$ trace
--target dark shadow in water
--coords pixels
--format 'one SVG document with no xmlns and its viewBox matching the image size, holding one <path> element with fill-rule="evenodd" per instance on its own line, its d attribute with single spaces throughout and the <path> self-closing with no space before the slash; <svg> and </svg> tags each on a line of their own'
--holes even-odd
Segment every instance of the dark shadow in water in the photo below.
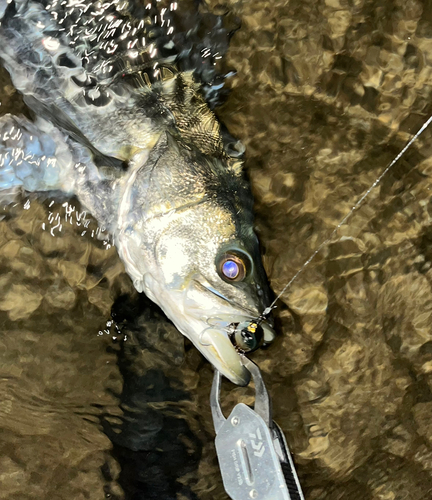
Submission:
<svg viewBox="0 0 432 500">
<path fill-rule="evenodd" d="M 121 470 L 118 482 L 124 491 L 126 500 L 175 499 L 180 492 L 184 498 L 193 500 L 198 498 L 188 487 L 178 482 L 179 478 L 197 469 L 201 455 L 201 443 L 191 430 L 185 417 L 178 408 L 169 403 L 190 399 L 188 393 L 179 387 L 179 381 L 169 377 L 170 367 L 167 359 L 167 370 L 151 369 L 142 374 L 137 373 L 137 365 L 140 352 L 146 349 L 155 352 L 155 356 L 160 355 L 160 349 L 155 350 L 156 344 L 163 343 L 161 330 L 155 327 L 162 321 L 168 322 L 161 311 L 143 295 L 133 304 L 128 297 L 120 297 L 113 307 L 113 316 L 117 322 L 122 324 L 122 333 L 127 335 L 128 341 L 120 343 L 120 348 L 117 352 L 119 368 L 124 380 L 123 390 L 119 398 L 124 414 L 121 425 L 111 423 L 104 418 L 102 422 L 103 428 L 113 445 L 112 455 L 120 465 Z M 160 409 L 151 408 L 151 403 L 159 403 Z M 109 471 L 103 471 L 104 475 L 109 479 Z M 107 491 L 107 498 L 115 498 Z"/>
</svg>

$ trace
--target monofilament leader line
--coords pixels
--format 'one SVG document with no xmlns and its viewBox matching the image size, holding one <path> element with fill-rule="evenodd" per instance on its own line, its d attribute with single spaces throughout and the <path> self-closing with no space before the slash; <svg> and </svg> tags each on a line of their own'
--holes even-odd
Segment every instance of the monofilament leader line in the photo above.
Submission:
<svg viewBox="0 0 432 500">
<path fill-rule="evenodd" d="M 354 212 L 360 208 L 364 201 L 369 195 L 379 184 L 383 178 L 427 128 L 432 121 L 432 117 L 431 115 L 415 135 L 411 139 L 399 153 L 390 163 L 374 182 L 358 200 L 348 213 L 341 220 L 331 233 L 329 237 L 322 242 L 304 263 L 284 287 L 274 300 L 269 307 L 267 307 L 257 319 L 257 322 L 260 323 L 268 316 L 273 309 L 277 307 L 276 303 L 298 277 L 312 261 L 321 250 L 325 246 L 331 241 L 337 232 L 350 218 Z"/>
</svg>

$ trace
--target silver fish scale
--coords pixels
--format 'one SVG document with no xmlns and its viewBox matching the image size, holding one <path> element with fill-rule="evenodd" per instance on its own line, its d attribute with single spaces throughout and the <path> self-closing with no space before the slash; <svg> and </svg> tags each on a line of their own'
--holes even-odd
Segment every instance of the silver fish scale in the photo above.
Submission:
<svg viewBox="0 0 432 500">
<path fill-rule="evenodd" d="M 163 109 L 151 92 L 138 94 L 128 85 L 112 85 L 108 88 L 89 87 L 83 88 L 76 82 L 87 80 L 88 76 L 82 62 L 70 47 L 68 33 L 61 31 L 61 25 L 45 9 L 41 3 L 24 1 L 11 2 L 5 10 L 1 20 L 0 39 L 1 52 L 0 56 L 17 89 L 23 93 L 25 101 L 39 116 L 49 117 L 54 123 L 91 149 L 109 157 L 127 161 L 136 149 L 147 149 L 155 143 L 162 128 L 172 120 L 168 111 Z M 75 67 L 64 66 L 60 64 L 63 56 L 75 61 Z M 111 134 L 113 124 L 116 124 L 116 134 Z M 0 7 L 5 1 L 0 0 Z"/>
<path fill-rule="evenodd" d="M 147 69 L 155 80 L 162 70 L 157 66 L 160 59 L 160 47 L 169 46 L 170 36 L 174 30 L 169 14 L 170 10 L 165 8 L 158 9 L 155 4 L 150 3 L 144 11 L 146 15 L 139 19 L 127 15 L 128 2 L 116 0 L 104 3 L 98 2 L 70 2 L 66 4 L 57 0 L 53 0 L 44 7 L 68 35 L 69 43 L 75 53 L 82 61 L 89 78 L 86 84 L 91 85 L 110 83 L 114 77 L 135 72 L 141 68 Z M 165 58 L 166 62 L 175 60 L 175 53 L 170 57 Z M 63 64 L 73 64 L 73 61 L 64 59 Z"/>
<path fill-rule="evenodd" d="M 201 91 L 214 103 L 221 91 L 219 84 L 212 95 L 211 85 L 205 85 L 205 79 L 217 78 L 214 64 L 227 50 L 230 33 L 223 23 L 224 16 L 196 13 L 192 15 L 174 9 L 175 2 L 163 7 L 163 2 L 150 2 L 145 7 L 133 2 L 101 2 L 14 0 L 7 5 L 7 0 L 0 0 L 1 33 L 0 43 L 5 47 L 0 56 L 19 90 L 24 94 L 26 103 L 39 115 L 48 116 L 57 125 L 98 155 L 128 161 L 137 149 L 147 149 L 155 144 L 161 131 L 173 124 L 173 120 L 184 141 L 199 145 L 204 153 L 223 155 L 222 139 L 219 124 L 202 96 Z M 197 31 L 206 26 L 204 39 Z M 188 66 L 192 69 L 186 73 L 177 70 Z M 111 134 L 112 123 L 116 124 L 116 135 Z M 231 136 L 224 142 L 233 143 Z"/>
<path fill-rule="evenodd" d="M 171 77 L 176 70 L 192 70 L 203 84 L 210 85 L 215 80 L 220 79 L 218 63 L 227 50 L 230 37 L 234 27 L 224 26 L 225 17 L 178 8 L 178 3 L 169 1 L 161 2 L 152 0 L 144 4 L 120 0 L 114 0 L 106 2 L 74 0 L 64 1 L 18 1 L 15 6 L 27 15 L 36 5 L 41 8 L 38 14 L 38 27 L 46 33 L 55 45 L 55 40 L 69 47 L 71 51 L 59 53 L 57 64 L 71 68 L 81 64 L 86 72 L 86 78 L 78 79 L 76 83 L 89 89 L 110 84 L 115 79 L 135 75 L 134 84 L 147 85 Z M 42 9 L 50 14 L 52 22 L 40 16 Z"/>
</svg>

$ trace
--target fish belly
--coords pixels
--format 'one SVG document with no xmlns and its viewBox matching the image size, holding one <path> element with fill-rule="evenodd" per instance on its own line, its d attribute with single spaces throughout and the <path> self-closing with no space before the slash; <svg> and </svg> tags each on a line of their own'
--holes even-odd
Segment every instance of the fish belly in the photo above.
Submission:
<svg viewBox="0 0 432 500">
<path fill-rule="evenodd" d="M 50 123 L 40 119 L 33 123 L 26 118 L 9 115 L 5 115 L 0 118 L 0 190 L 16 191 L 19 187 L 30 192 L 39 191 L 60 190 L 70 194 L 73 190 L 73 173 L 76 163 L 76 159 L 63 134 Z"/>
</svg>

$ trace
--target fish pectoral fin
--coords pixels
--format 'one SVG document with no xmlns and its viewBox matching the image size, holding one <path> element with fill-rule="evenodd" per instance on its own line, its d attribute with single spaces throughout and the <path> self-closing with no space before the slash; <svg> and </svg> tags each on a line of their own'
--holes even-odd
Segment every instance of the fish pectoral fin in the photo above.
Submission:
<svg viewBox="0 0 432 500">
<path fill-rule="evenodd" d="M 43 103 L 30 95 L 24 96 L 24 101 L 37 116 L 43 116 L 48 118 L 58 127 L 66 132 L 76 141 L 90 150 L 93 157 L 94 164 L 99 167 L 110 167 L 119 170 L 119 173 L 123 172 L 128 169 L 128 164 L 124 156 L 119 154 L 119 157 L 109 156 L 105 155 L 95 148 L 87 138 L 64 112 L 56 106 Z"/>
</svg>

